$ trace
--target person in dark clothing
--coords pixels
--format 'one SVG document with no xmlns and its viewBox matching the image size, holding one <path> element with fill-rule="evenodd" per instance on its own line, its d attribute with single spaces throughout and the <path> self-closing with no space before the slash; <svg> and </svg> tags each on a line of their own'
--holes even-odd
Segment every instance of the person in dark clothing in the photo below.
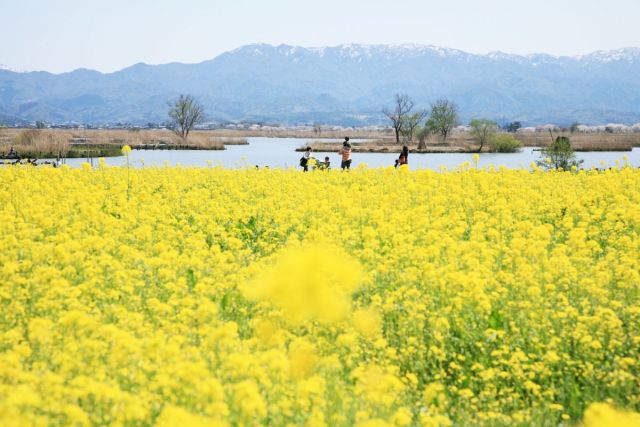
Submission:
<svg viewBox="0 0 640 427">
<path fill-rule="evenodd" d="M 409 151 L 407 145 L 403 146 L 403 147 L 400 155 L 396 162 L 396 167 L 409 164 L 408 163 L 408 157 Z"/>
<path fill-rule="evenodd" d="M 309 162 L 311 159 L 311 147 L 308 146 L 305 151 L 302 158 L 301 157 L 300 165 L 303 169 L 304 173 L 308 171 Z"/>
</svg>

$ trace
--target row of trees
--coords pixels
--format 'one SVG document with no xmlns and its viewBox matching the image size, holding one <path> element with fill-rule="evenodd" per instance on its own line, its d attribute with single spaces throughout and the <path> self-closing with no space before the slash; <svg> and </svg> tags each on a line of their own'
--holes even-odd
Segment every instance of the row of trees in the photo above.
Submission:
<svg viewBox="0 0 640 427">
<path fill-rule="evenodd" d="M 396 142 L 400 143 L 402 138 L 407 142 L 411 142 L 416 135 L 419 140 L 419 148 L 424 145 L 424 141 L 430 134 L 439 135 L 445 142 L 454 127 L 459 126 L 458 106 L 454 103 L 447 99 L 440 99 L 431 104 L 429 113 L 424 110 L 414 111 L 414 101 L 406 94 L 395 94 L 394 105 L 392 109 L 385 108 L 382 112 L 390 120 L 395 133 Z M 471 134 L 479 145 L 479 151 L 494 138 L 495 134 L 500 130 L 500 126 L 494 121 L 483 119 L 474 119 L 469 124 Z M 521 122 L 516 121 L 506 124 L 503 129 L 508 132 L 514 133 L 522 127 Z"/>
<path fill-rule="evenodd" d="M 384 109 L 383 113 L 391 120 L 397 143 L 400 143 L 401 136 L 407 141 L 411 142 L 414 136 L 418 136 L 421 146 L 430 134 L 439 134 L 445 142 L 452 129 L 459 124 L 458 111 L 456 104 L 446 99 L 440 99 L 432 104 L 430 114 L 423 110 L 414 112 L 414 101 L 406 94 L 396 94 L 393 110 Z M 172 130 L 185 141 L 194 126 L 205 121 L 204 107 L 192 95 L 180 95 L 178 99 L 171 103 L 168 113 Z M 478 141 L 481 149 L 498 129 L 497 123 L 486 120 L 473 120 L 470 124 L 474 136 Z M 320 129 L 314 129 L 318 134 Z M 423 126 L 420 125 L 427 119 Z"/>
<path fill-rule="evenodd" d="M 458 125 L 458 113 L 457 106 L 452 102 L 446 99 L 439 100 L 432 104 L 430 115 L 424 110 L 413 112 L 414 104 L 413 100 L 406 94 L 396 94 L 393 109 L 383 109 L 383 114 L 391 120 L 395 134 L 396 142 L 399 143 L 402 135 L 410 143 L 417 134 L 421 144 L 430 133 L 440 134 L 445 141 L 453 128 Z M 423 127 L 420 126 L 426 117 L 427 121 Z"/>
</svg>

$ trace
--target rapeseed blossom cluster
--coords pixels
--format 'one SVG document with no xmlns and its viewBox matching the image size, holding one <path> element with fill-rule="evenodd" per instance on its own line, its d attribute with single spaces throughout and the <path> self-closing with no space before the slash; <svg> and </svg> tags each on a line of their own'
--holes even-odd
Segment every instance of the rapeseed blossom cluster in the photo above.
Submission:
<svg viewBox="0 0 640 427">
<path fill-rule="evenodd" d="M 127 426 L 218 425 L 399 426 L 510 425 L 638 426 L 640 394 L 640 171 L 626 167 L 604 171 L 550 172 L 470 167 L 444 172 L 357 168 L 350 173 L 208 168 L 108 168 L 102 161 L 97 169 L 1 168 L 0 178 L 0 425 L 120 425 Z"/>
</svg>

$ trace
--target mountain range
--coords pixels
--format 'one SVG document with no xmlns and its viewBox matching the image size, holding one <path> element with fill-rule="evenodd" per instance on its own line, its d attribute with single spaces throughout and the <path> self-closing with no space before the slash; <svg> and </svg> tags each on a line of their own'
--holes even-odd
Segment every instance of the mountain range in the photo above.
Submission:
<svg viewBox="0 0 640 427">
<path fill-rule="evenodd" d="M 417 108 L 427 109 L 435 99 L 448 98 L 459 106 L 461 120 L 465 122 L 472 118 L 489 118 L 501 122 L 517 120 L 529 124 L 582 122 L 587 124 L 640 122 L 640 48 L 628 48 L 611 51 L 600 51 L 580 56 L 554 56 L 545 54 L 515 55 L 498 52 L 480 55 L 453 49 L 422 45 L 368 45 L 350 44 L 333 47 L 311 48 L 283 45 L 254 44 L 244 46 L 197 64 L 172 63 L 160 65 L 137 64 L 113 73 L 81 69 L 66 73 L 0 71 L 0 123 L 41 120 L 50 122 L 103 123 L 127 122 L 135 125 L 167 120 L 168 103 L 182 93 L 195 95 L 204 106 L 210 122 L 237 121 L 358 125 L 387 124 L 381 108 L 392 106 L 395 93 L 407 93 L 414 99 Z"/>
</svg>

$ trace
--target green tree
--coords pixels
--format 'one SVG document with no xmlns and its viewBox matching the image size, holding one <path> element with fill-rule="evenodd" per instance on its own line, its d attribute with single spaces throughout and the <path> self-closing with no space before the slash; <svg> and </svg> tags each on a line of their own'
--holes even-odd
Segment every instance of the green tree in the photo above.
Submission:
<svg viewBox="0 0 640 427">
<path fill-rule="evenodd" d="M 498 129 L 497 123 L 493 121 L 484 119 L 474 119 L 469 123 L 470 129 L 470 133 L 474 140 L 479 144 L 478 153 L 482 151 L 483 146 L 490 141 L 490 139 L 494 136 Z"/>
<path fill-rule="evenodd" d="M 202 105 L 193 97 L 190 95 L 180 95 L 178 99 L 172 103 L 169 104 L 170 108 L 168 114 L 170 118 L 170 127 L 173 131 L 175 133 L 184 140 L 188 139 L 188 135 L 195 125 L 203 122 L 205 118 L 204 109 Z"/>
<path fill-rule="evenodd" d="M 433 133 L 441 135 L 443 140 L 445 142 L 447 137 L 453 128 L 458 125 L 458 109 L 456 104 L 446 99 L 440 99 L 431 105 L 431 113 L 426 125 Z"/>
<path fill-rule="evenodd" d="M 408 142 L 411 142 L 418 129 L 420 124 L 426 116 L 426 112 L 422 111 L 409 115 L 405 115 L 403 118 L 403 122 L 401 128 L 402 134 Z"/>
<path fill-rule="evenodd" d="M 520 121 L 514 121 L 512 122 L 507 124 L 504 128 L 507 132 L 514 133 L 516 133 L 521 127 L 522 129 L 522 125 Z"/>
<path fill-rule="evenodd" d="M 37 129 L 45 129 L 47 127 L 46 122 L 39 120 L 35 122 L 35 125 Z"/>
<path fill-rule="evenodd" d="M 548 170 L 552 169 L 568 171 L 575 167 L 577 168 L 584 161 L 575 159 L 575 153 L 571 146 L 569 137 L 559 136 L 555 140 L 551 145 L 542 149 L 541 152 L 542 159 L 536 162 L 538 165 Z"/>
</svg>

